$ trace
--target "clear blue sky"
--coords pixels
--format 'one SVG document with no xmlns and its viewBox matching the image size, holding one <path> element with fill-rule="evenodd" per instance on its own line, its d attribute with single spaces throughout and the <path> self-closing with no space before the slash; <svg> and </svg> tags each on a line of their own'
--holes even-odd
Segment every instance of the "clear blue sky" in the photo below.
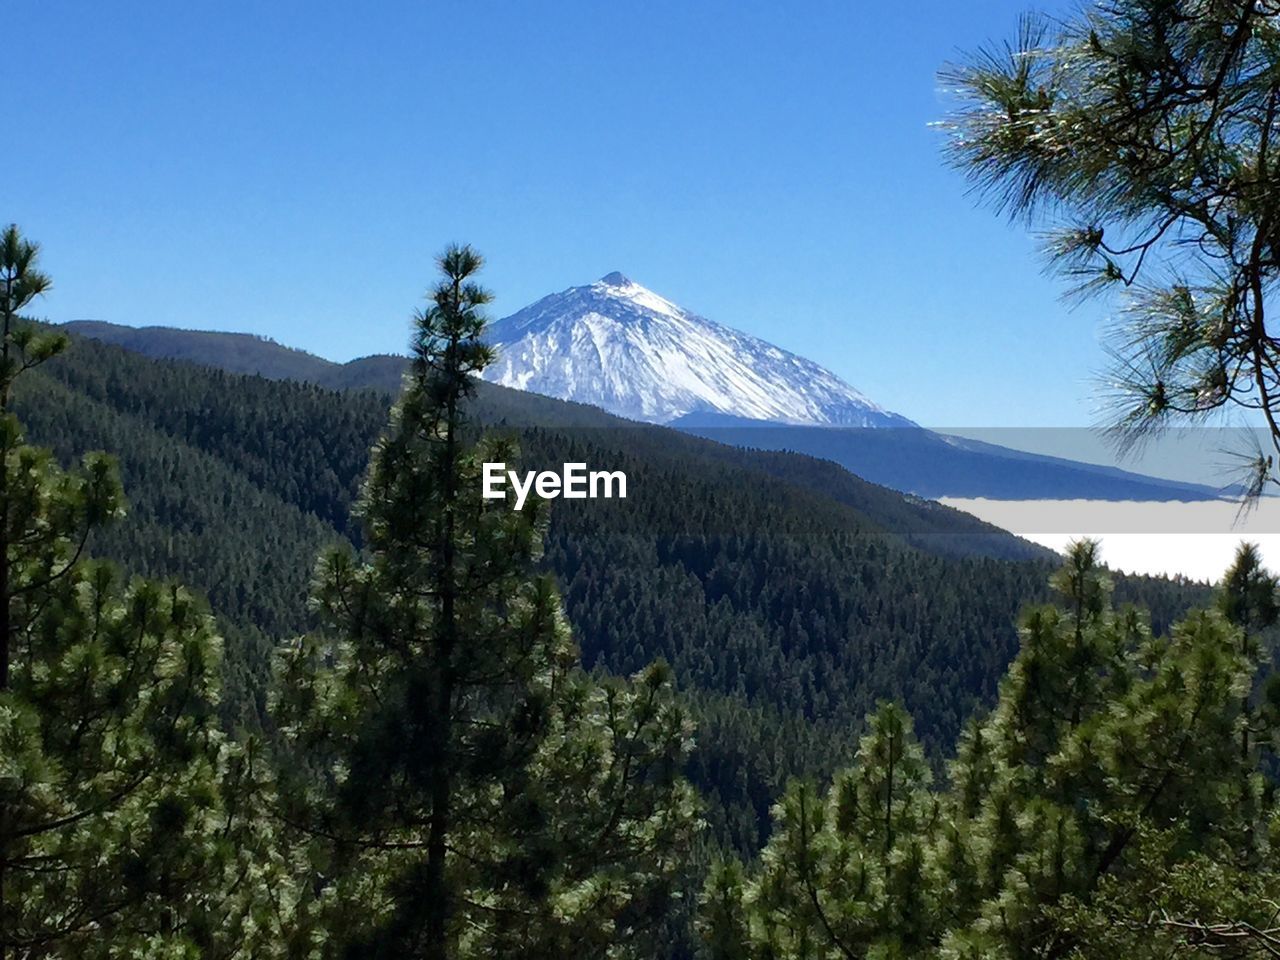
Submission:
<svg viewBox="0 0 1280 960">
<path fill-rule="evenodd" d="M 540 296 L 618 270 L 689 308 L 825 363 L 880 403 L 931 426 L 1080 425 L 1091 422 L 1090 378 L 1104 360 L 1097 337 L 1106 306 L 1064 307 L 1058 282 L 1042 275 L 1033 237 L 977 205 L 941 157 L 942 135 L 926 126 L 947 109 L 935 71 L 960 50 L 1012 34 L 1023 1 L 891 3 L 503 2 L 329 4 L 317 2 L 103 3 L 9 0 L 3 48 L 8 162 L 0 179 L 0 215 L 40 241 L 56 286 L 39 311 L 55 321 L 81 318 L 255 332 L 338 360 L 405 347 L 408 317 L 433 279 L 432 256 L 449 240 L 471 241 L 486 254 L 499 317 Z"/>
</svg>

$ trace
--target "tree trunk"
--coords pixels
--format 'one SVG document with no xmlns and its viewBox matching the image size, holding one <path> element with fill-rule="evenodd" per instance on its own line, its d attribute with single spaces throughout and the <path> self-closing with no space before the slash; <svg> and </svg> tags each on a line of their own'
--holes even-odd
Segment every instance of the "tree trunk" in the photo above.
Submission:
<svg viewBox="0 0 1280 960">
<path fill-rule="evenodd" d="M 429 960 L 449 960 L 449 926 L 452 910 L 446 875 L 447 838 L 451 827 L 453 773 L 450 767 L 453 701 L 455 693 L 454 656 L 457 642 L 455 562 L 455 532 L 457 488 L 457 464 L 459 383 L 452 383 L 446 403 L 445 446 L 441 466 L 443 517 L 439 547 L 438 595 L 440 599 L 440 622 L 438 626 L 439 673 L 436 700 L 439 761 L 433 775 L 427 855 L 427 890 L 426 955 Z M 457 365 L 458 337 L 453 334 L 446 355 L 445 368 L 452 373 Z M 460 282 L 454 281 L 454 310 L 458 310 L 460 299 Z"/>
<path fill-rule="evenodd" d="M 10 515 L 7 491 L 7 445 L 0 445 L 0 693 L 9 689 L 12 632 L 9 548 L 9 529 Z M 10 935 L 9 906 L 6 895 L 8 851 L 9 809 L 0 810 L 0 960 L 7 960 Z M 10 338 L 13 315 L 11 308 L 13 292 L 12 278 L 5 279 L 2 340 L 0 344 L 0 363 L 4 363 L 0 376 L 0 416 L 7 414 L 10 384 L 8 374 L 10 354 Z"/>
</svg>

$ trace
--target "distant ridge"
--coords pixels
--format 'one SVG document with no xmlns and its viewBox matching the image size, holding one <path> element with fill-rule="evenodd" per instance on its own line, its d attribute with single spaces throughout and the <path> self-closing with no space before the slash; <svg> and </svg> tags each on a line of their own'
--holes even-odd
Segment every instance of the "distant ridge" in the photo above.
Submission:
<svg viewBox="0 0 1280 960">
<path fill-rule="evenodd" d="M 154 358 L 186 361 L 238 373 L 255 375 L 275 380 L 296 380 L 314 383 L 333 389 L 364 389 L 397 390 L 408 362 L 407 357 L 385 354 L 368 356 L 343 363 L 337 363 L 257 335 L 244 333 L 190 330 L 165 326 L 134 327 L 95 320 L 78 320 L 61 324 L 62 328 L 74 334 L 114 344 L 130 351 Z"/>
<path fill-rule="evenodd" d="M 946 497 L 1003 500 L 1066 500 L 1203 501 L 1217 499 L 1225 494 L 1209 486 L 1147 476 L 1118 468 L 1022 451 L 923 429 L 827 428 L 695 415 L 672 422 L 672 426 L 707 439 L 751 449 L 795 452 L 832 461 L 866 480 L 930 499 Z"/>
</svg>

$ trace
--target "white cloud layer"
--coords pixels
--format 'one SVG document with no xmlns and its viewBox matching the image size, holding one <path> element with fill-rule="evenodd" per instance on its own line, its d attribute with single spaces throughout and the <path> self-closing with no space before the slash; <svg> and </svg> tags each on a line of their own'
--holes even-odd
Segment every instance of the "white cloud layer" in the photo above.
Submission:
<svg viewBox="0 0 1280 960">
<path fill-rule="evenodd" d="M 1269 568 L 1280 571 L 1280 499 L 1268 498 L 1246 516 L 1239 516 L 1238 504 L 1231 501 L 1190 502 L 1026 501 L 945 498 L 940 502 L 975 515 L 1034 542 L 1062 551 L 1071 540 L 1086 536 L 1101 540 L 1103 560 L 1114 570 L 1161 575 L 1181 575 L 1201 581 L 1217 582 L 1229 565 L 1239 542 L 1246 540 L 1257 543 Z"/>
</svg>

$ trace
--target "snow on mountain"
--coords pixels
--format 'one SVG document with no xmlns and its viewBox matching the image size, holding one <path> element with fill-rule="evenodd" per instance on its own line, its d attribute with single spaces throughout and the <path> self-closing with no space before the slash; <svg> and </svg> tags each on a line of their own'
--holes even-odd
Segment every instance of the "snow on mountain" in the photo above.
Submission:
<svg viewBox="0 0 1280 960">
<path fill-rule="evenodd" d="M 497 361 L 484 372 L 486 380 L 553 397 L 595 405 L 627 418 L 660 423 L 709 417 L 769 421 L 778 423 L 853 426 L 912 426 L 911 421 L 883 409 L 824 367 L 773 345 L 690 312 L 616 272 L 590 284 L 550 295 L 489 327 L 489 341 L 497 350 Z"/>
</svg>

